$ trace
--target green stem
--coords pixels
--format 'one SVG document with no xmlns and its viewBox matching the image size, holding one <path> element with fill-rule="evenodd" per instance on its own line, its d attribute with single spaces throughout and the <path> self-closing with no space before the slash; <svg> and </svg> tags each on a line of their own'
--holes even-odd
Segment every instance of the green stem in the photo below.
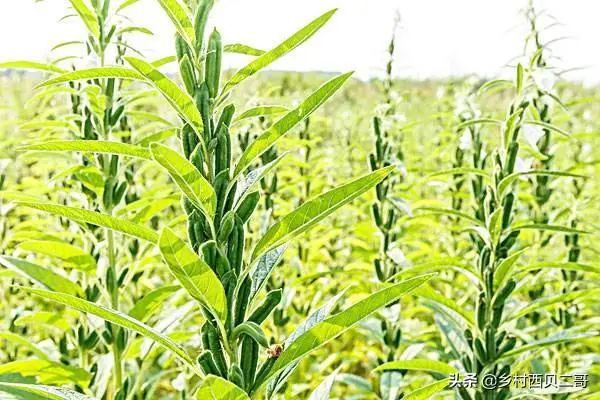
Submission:
<svg viewBox="0 0 600 400">
<path fill-rule="evenodd" d="M 113 337 L 112 349 L 114 365 L 114 393 L 116 393 L 121 386 L 123 380 L 122 377 L 122 357 L 117 341 Z M 107 229 L 108 254 L 109 262 L 109 268 L 113 270 L 113 276 L 118 280 L 118 273 L 116 264 L 116 260 L 114 244 L 114 235 L 113 230 Z M 119 307 L 119 299 L 118 286 L 110 292 L 111 300 L 111 305 L 114 310 L 118 311 Z"/>
</svg>

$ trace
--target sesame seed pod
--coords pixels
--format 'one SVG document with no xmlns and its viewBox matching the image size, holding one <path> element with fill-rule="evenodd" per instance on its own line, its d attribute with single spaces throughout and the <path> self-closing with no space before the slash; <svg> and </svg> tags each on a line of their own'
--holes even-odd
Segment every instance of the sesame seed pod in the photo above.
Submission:
<svg viewBox="0 0 600 400">
<path fill-rule="evenodd" d="M 201 0 L 198 5 L 196 11 L 194 18 L 195 44 L 196 53 L 199 57 L 202 53 L 204 37 L 208 16 L 213 6 L 214 2 L 213 0 Z"/>
<path fill-rule="evenodd" d="M 278 306 L 281 301 L 282 297 L 282 289 L 278 289 L 269 292 L 266 296 L 262 304 L 254 310 L 247 320 L 260 324 L 267 319 L 271 312 Z"/>
<path fill-rule="evenodd" d="M 208 350 L 210 350 L 212 354 L 217 368 L 221 376 L 226 376 L 227 372 L 227 365 L 224 354 L 224 351 L 221 344 L 219 335 L 216 329 L 210 322 L 206 322 L 207 330 Z"/>
<path fill-rule="evenodd" d="M 254 211 L 260 199 L 260 193 L 257 191 L 251 193 L 247 195 L 238 207 L 236 211 L 237 215 L 244 224 L 247 222 Z"/>
<path fill-rule="evenodd" d="M 209 350 L 205 350 L 199 355 L 197 360 L 204 373 L 208 375 L 213 375 L 220 376 L 220 373 L 216 365 L 211 352 Z"/>
<path fill-rule="evenodd" d="M 252 282 L 250 278 L 246 278 L 246 280 L 242 283 L 236 299 L 235 318 L 234 323 L 236 326 L 240 324 L 244 321 L 248 305 L 251 286 Z"/>
<path fill-rule="evenodd" d="M 250 389 L 253 383 L 258 363 L 258 359 L 259 347 L 258 343 L 252 339 L 248 337 L 243 337 L 242 340 L 240 350 L 240 366 L 243 372 L 245 385 L 245 389 L 248 390 Z"/>
<path fill-rule="evenodd" d="M 514 199 L 514 195 L 513 193 L 509 193 L 505 198 L 504 200 L 504 204 L 502 218 L 502 229 L 507 229 L 510 224 L 511 220 L 512 206 L 513 208 Z"/>
<path fill-rule="evenodd" d="M 222 48 L 221 38 L 219 33 L 215 28 L 210 36 L 207 51 L 206 60 L 205 81 L 207 82 L 210 98 L 212 99 L 216 98 L 219 88 L 221 68 Z"/>
<path fill-rule="evenodd" d="M 179 70 L 181 78 L 188 93 L 193 95 L 195 91 L 196 85 L 196 80 L 193 67 L 189 58 L 185 53 L 179 62 Z"/>
</svg>

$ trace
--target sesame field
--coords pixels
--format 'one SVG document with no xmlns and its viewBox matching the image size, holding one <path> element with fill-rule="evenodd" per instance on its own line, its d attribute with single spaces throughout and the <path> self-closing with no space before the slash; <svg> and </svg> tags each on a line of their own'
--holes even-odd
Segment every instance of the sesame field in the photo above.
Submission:
<svg viewBox="0 0 600 400">
<path fill-rule="evenodd" d="M 319 31 L 337 16 L 326 9 L 260 50 L 249 43 L 230 43 L 210 21 L 213 0 L 68 0 L 63 11 L 86 32 L 56 47 L 64 56 L 0 61 L 0 400 L 238 400 L 599 399 L 600 385 L 600 206 L 600 86 L 569 80 L 557 69 L 533 3 L 518 18 L 529 31 L 502 76 L 415 79 L 397 78 L 395 46 L 403 37 L 390 34 L 382 76 L 366 79 L 347 72 L 285 72 L 269 67 L 300 47 L 319 46 Z M 153 25 L 133 26 L 123 14 L 137 1 L 159 4 L 175 33 L 169 58 L 146 57 L 129 39 L 132 34 L 149 34 Z M 244 59 L 242 68 L 225 68 L 228 56 Z"/>
</svg>

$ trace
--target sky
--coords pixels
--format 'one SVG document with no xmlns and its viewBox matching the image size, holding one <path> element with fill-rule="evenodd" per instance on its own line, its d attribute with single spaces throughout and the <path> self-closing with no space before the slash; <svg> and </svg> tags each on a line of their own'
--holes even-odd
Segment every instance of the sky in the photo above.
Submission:
<svg viewBox="0 0 600 400">
<path fill-rule="evenodd" d="M 225 43 L 242 43 L 267 50 L 322 13 L 332 8 L 340 9 L 330 22 L 308 42 L 271 66 L 272 69 L 307 71 L 313 70 L 338 72 L 354 70 L 357 76 L 364 78 L 383 75 L 387 45 L 392 34 L 395 15 L 400 12 L 402 22 L 397 33 L 395 67 L 397 76 L 422 79 L 475 74 L 486 77 L 494 77 L 507 73 L 506 65 L 512 63 L 523 52 L 523 40 L 527 32 L 524 16 L 519 12 L 528 4 L 525 0 L 218 0 L 209 24 L 218 26 Z M 77 19 L 58 20 L 67 13 L 67 0 L 47 0 L 37 3 L 32 0 L 3 0 L 0 9 L 0 61 L 17 59 L 46 60 L 51 48 L 58 43 L 82 37 L 83 29 Z M 539 0 L 534 4 L 561 22 L 543 33 L 543 41 L 563 38 L 550 45 L 556 58 L 551 63 L 560 69 L 573 69 L 564 77 L 594 85 L 600 83 L 600 53 L 598 49 L 600 0 Z M 156 0 L 142 0 L 128 10 L 127 15 L 135 24 L 149 27 L 155 32 L 153 37 L 138 35 L 132 41 L 150 59 L 173 54 L 173 28 Z M 231 55 L 224 60 L 226 67 L 239 67 L 248 61 L 247 57 Z M 546 16 L 545 24 L 553 22 Z"/>
</svg>

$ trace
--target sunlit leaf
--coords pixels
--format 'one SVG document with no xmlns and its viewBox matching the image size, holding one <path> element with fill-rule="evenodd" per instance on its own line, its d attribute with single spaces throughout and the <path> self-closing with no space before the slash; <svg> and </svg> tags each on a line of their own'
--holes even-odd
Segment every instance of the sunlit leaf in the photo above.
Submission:
<svg viewBox="0 0 600 400">
<path fill-rule="evenodd" d="M 155 161 L 165 168 L 171 177 L 187 198 L 210 219 L 214 217 L 217 199 L 214 189 L 193 164 L 175 151 L 165 146 L 158 143 L 152 143 L 150 148 L 153 157 Z"/>
<path fill-rule="evenodd" d="M 431 279 L 432 275 L 425 275 L 408 280 L 396 284 L 381 290 L 356 303 L 345 310 L 320 322 L 297 337 L 289 346 L 285 346 L 284 350 L 265 379 L 265 383 L 276 374 L 291 364 L 334 339 L 349 329 L 355 324 L 380 308 L 388 305 Z"/>
<path fill-rule="evenodd" d="M 92 314 L 100 318 L 125 328 L 130 329 L 140 334 L 153 340 L 175 354 L 195 372 L 201 376 L 203 375 L 192 358 L 176 343 L 173 340 L 130 316 L 97 304 L 75 297 L 65 294 L 52 292 L 40 289 L 24 288 L 19 288 L 24 291 L 55 302 L 65 305 L 81 312 Z"/>
<path fill-rule="evenodd" d="M 234 177 L 237 177 L 241 173 L 258 157 L 266 151 L 291 129 L 306 118 L 316 110 L 340 88 L 350 77 L 352 73 L 348 73 L 335 77 L 324 84 L 308 97 L 297 107 L 283 116 L 264 132 L 257 137 L 246 149 L 240 157 L 235 168 Z"/>
<path fill-rule="evenodd" d="M 227 312 L 227 303 L 223 287 L 219 279 L 213 271 L 193 250 L 187 243 L 179 238 L 170 229 L 166 228 L 162 232 L 159 241 L 159 245 L 162 255 L 170 270 L 179 282 L 194 299 L 198 300 L 201 304 L 214 312 L 219 317 L 224 319 Z"/>
<path fill-rule="evenodd" d="M 256 258 L 270 250 L 281 245 L 298 236 L 312 227 L 320 221 L 342 206 L 350 202 L 376 185 L 384 179 L 396 166 L 390 166 L 383 168 L 324 193 L 311 200 L 307 201 L 295 210 L 283 217 L 268 230 L 256 245 L 253 251 L 252 260 Z"/>
<path fill-rule="evenodd" d="M 311 37 L 332 17 L 336 11 L 335 9 L 325 13 L 298 31 L 274 48 L 263 54 L 235 73 L 222 89 L 224 94 L 240 83 L 257 72 L 269 65 L 281 57 L 293 50 Z"/>
<path fill-rule="evenodd" d="M 141 225 L 119 218 L 113 217 L 108 215 L 79 208 L 72 207 L 49 203 L 16 202 L 19 205 L 43 211 L 68 218 L 81 223 L 81 222 L 104 227 L 141 239 L 148 241 L 152 243 L 157 243 L 158 239 L 158 234 L 154 231 Z"/>
<path fill-rule="evenodd" d="M 51 290 L 69 294 L 75 296 L 83 296 L 83 290 L 75 283 L 66 277 L 58 274 L 49 269 L 18 258 L 6 256 L 0 256 L 0 265 L 18 273 Z"/>
<path fill-rule="evenodd" d="M 195 394 L 195 398 L 198 400 L 250 400 L 250 397 L 242 389 L 230 382 L 220 377 L 210 375 L 205 378 Z"/>
</svg>

